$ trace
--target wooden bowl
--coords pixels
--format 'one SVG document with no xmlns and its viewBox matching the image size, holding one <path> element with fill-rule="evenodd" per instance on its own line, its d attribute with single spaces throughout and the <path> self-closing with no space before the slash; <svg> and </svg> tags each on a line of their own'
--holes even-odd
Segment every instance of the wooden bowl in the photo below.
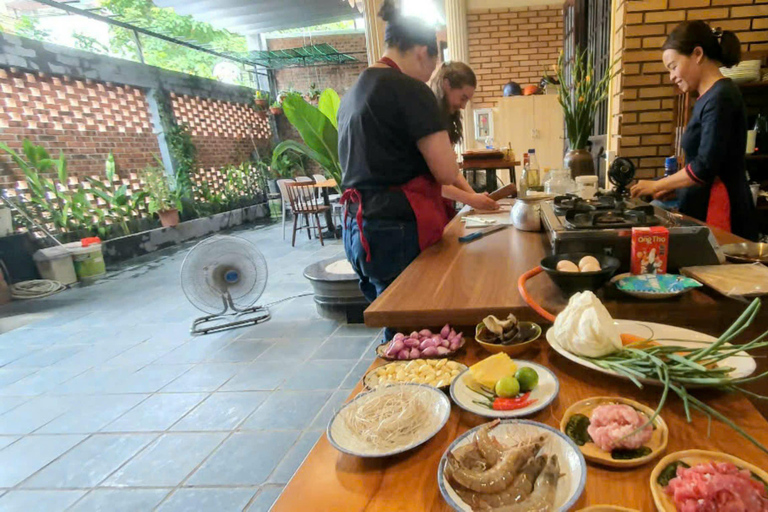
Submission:
<svg viewBox="0 0 768 512">
<path fill-rule="evenodd" d="M 505 345 L 497 344 L 481 341 L 477 334 L 479 329 L 483 324 L 477 324 L 475 340 L 487 351 L 495 354 L 501 352 L 505 353 L 510 356 L 518 356 L 533 346 L 536 341 L 541 337 L 542 331 L 541 327 L 537 324 L 532 322 L 520 322 L 519 325 L 521 330 L 525 330 L 531 333 L 526 335 L 526 340 L 509 345 Z"/>
<path fill-rule="evenodd" d="M 667 447 L 669 432 L 667 425 L 661 417 L 657 416 L 653 423 L 655 427 L 651 439 L 644 445 L 652 449 L 651 453 L 643 457 L 626 460 L 613 459 L 609 453 L 602 450 L 593 443 L 589 442 L 579 447 L 585 459 L 600 465 L 616 468 L 630 468 L 643 465 L 660 456 Z M 654 414 L 654 410 L 649 407 L 629 399 L 618 397 L 593 397 L 575 403 L 566 410 L 561 421 L 560 430 L 565 434 L 568 421 L 576 414 L 582 414 L 589 417 L 597 406 L 611 404 L 625 404 L 643 413 L 649 418 Z"/>
<path fill-rule="evenodd" d="M 736 457 L 720 452 L 697 450 L 685 450 L 672 453 L 662 458 L 654 468 L 650 477 L 650 484 L 652 495 L 658 511 L 663 512 L 676 512 L 676 508 L 670 496 L 667 495 L 657 480 L 661 472 L 670 464 L 677 461 L 681 461 L 685 462 L 691 466 L 712 461 L 719 462 L 729 462 L 734 464 L 741 469 L 746 469 L 763 480 L 764 482 L 768 482 L 768 472 Z"/>
</svg>

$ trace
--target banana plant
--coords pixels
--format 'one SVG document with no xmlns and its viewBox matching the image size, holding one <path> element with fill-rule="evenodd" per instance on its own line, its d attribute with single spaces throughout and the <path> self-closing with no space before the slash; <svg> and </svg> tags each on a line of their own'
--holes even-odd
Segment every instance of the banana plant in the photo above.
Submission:
<svg viewBox="0 0 768 512">
<path fill-rule="evenodd" d="M 129 222 L 138 220 L 140 206 L 145 203 L 147 195 L 146 191 L 139 191 L 129 195 L 127 185 L 123 184 L 116 186 L 115 181 L 119 181 L 116 171 L 116 167 L 113 154 L 110 152 L 105 163 L 105 172 L 106 182 L 91 178 L 87 178 L 93 194 L 105 202 L 107 206 L 106 218 L 120 227 L 124 235 L 130 234 Z"/>
</svg>

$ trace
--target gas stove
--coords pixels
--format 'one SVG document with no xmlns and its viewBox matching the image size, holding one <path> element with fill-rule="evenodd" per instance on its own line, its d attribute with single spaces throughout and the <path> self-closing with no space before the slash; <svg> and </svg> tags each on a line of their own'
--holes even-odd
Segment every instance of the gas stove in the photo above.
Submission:
<svg viewBox="0 0 768 512">
<path fill-rule="evenodd" d="M 635 199 L 631 199 L 618 195 L 605 194 L 588 201 L 571 195 L 557 197 L 553 200 L 540 204 L 543 224 L 555 254 L 584 252 L 611 255 L 617 257 L 621 263 L 620 271 L 628 271 L 630 262 L 631 231 L 632 227 L 664 226 L 670 231 L 670 256 L 668 266 L 669 272 L 676 272 L 680 267 L 718 264 L 726 261 L 713 235 L 707 226 Z"/>
</svg>

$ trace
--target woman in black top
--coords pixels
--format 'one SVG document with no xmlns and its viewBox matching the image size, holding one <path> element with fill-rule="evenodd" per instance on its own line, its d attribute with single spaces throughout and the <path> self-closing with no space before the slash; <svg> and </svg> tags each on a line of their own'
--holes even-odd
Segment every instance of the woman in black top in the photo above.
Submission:
<svg viewBox="0 0 768 512">
<path fill-rule="evenodd" d="M 385 34 L 387 49 L 382 60 L 362 73 L 356 83 L 343 97 L 339 110 L 339 156 L 343 170 L 342 201 L 346 206 L 343 234 L 346 255 L 359 277 L 361 290 L 371 302 L 391 283 L 422 250 L 439 241 L 450 214 L 442 197 L 460 201 L 479 209 L 498 209 L 498 204 L 485 195 L 475 193 L 460 173 L 446 128 L 447 123 L 430 88 L 426 85 L 437 63 L 437 45 L 435 28 L 416 18 L 401 15 L 391 0 L 384 0 L 379 14 L 387 23 Z"/>
<path fill-rule="evenodd" d="M 632 196 L 650 195 L 660 198 L 676 190 L 679 198 L 681 212 L 753 241 L 758 236 L 754 205 L 747 182 L 745 162 L 746 136 L 747 129 L 745 105 L 738 87 L 720 72 L 720 66 L 731 67 L 740 61 L 740 43 L 735 33 L 714 31 L 703 21 L 689 21 L 681 24 L 674 29 L 663 46 L 663 61 L 669 71 L 671 80 L 684 92 L 697 92 L 698 96 L 691 118 L 682 139 L 687 163 L 686 167 L 674 174 L 658 181 L 639 181 L 631 190 Z"/>
</svg>

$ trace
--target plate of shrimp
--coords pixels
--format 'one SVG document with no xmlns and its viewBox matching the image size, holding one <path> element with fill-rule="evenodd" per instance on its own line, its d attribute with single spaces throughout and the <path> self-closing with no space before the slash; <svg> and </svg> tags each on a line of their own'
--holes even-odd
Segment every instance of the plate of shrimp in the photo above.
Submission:
<svg viewBox="0 0 768 512">
<path fill-rule="evenodd" d="M 586 462 L 578 447 L 566 436 L 550 426 L 527 420 L 496 420 L 468 431 L 454 441 L 443 455 L 438 468 L 438 483 L 442 496 L 454 510 L 465 512 L 485 511 L 502 512 L 543 512 L 569 510 L 584 492 L 587 474 Z"/>
</svg>

